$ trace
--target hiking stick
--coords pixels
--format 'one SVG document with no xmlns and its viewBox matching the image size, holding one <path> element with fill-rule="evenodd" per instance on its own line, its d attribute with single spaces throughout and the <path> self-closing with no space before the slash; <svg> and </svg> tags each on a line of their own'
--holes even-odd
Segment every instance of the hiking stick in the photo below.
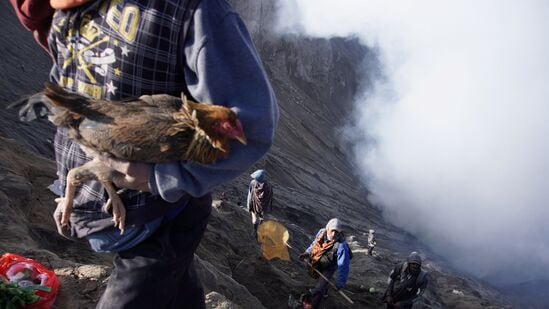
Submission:
<svg viewBox="0 0 549 309">
<path fill-rule="evenodd" d="M 325 280 L 337 291 L 349 302 L 352 304 L 354 304 L 354 303 L 342 290 L 337 288 L 337 286 L 333 283 L 319 271 L 313 267 L 311 263 L 310 262 L 305 260 L 304 262 L 308 265 L 319 275 Z M 299 251 L 291 246 L 287 243 L 286 242 L 286 246 L 298 253 L 299 253 Z"/>
</svg>

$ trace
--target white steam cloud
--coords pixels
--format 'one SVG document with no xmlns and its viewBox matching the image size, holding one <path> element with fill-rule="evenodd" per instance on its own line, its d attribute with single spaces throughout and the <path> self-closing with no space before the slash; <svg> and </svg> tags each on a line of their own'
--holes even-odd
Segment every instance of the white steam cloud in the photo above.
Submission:
<svg viewBox="0 0 549 309">
<path fill-rule="evenodd" d="M 372 195 L 372 201 L 381 206 L 387 218 L 400 227 L 415 234 L 462 269 L 498 283 L 513 282 L 549 276 L 549 34 L 549 1 L 450 1 L 280 0 L 280 30 L 286 32 L 299 31 L 310 36 L 356 36 L 366 45 L 378 49 L 383 78 L 357 100 L 357 126 L 348 130 L 356 135 L 356 157 Z"/>
</svg>

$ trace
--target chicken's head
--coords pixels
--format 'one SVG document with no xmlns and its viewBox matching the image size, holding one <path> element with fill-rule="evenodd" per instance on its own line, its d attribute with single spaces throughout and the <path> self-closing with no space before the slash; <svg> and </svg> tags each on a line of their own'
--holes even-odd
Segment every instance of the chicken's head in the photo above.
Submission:
<svg viewBox="0 0 549 309">
<path fill-rule="evenodd" d="M 218 120 L 213 123 L 213 130 L 220 135 L 226 137 L 230 139 L 234 139 L 245 145 L 247 144 L 247 140 L 244 134 L 243 129 L 242 123 L 240 121 L 232 111 L 231 111 L 234 117 L 230 117 L 230 114 L 228 118 Z"/>
<path fill-rule="evenodd" d="M 226 143 L 229 139 L 234 139 L 245 145 L 247 144 L 247 140 L 243 130 L 243 126 L 236 113 L 232 110 L 224 106 L 198 103 L 195 103 L 187 100 L 185 103 L 189 109 L 195 111 L 199 124 L 200 128 L 204 130 L 211 139 L 216 147 L 221 150 L 226 151 L 222 145 Z"/>
</svg>

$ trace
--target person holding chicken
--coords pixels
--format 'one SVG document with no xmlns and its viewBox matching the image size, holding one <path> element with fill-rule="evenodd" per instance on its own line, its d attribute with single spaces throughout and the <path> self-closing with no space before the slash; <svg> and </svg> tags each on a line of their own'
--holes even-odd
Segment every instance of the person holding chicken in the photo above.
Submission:
<svg viewBox="0 0 549 309">
<path fill-rule="evenodd" d="M 107 196 L 98 181 L 86 182 L 75 191 L 73 211 L 70 217 L 70 230 L 60 231 L 73 237 L 99 239 L 108 243 L 108 250 L 114 253 L 114 266 L 106 289 L 96 308 L 205 308 L 204 291 L 193 266 L 194 253 L 204 233 L 211 210 L 211 191 L 216 186 L 234 179 L 254 164 L 271 148 L 278 117 L 278 109 L 272 88 L 247 30 L 240 17 L 225 0 L 177 0 L 173 1 L 149 0 L 51 0 L 48 9 L 33 10 L 44 5 L 42 0 L 10 0 L 23 24 L 34 33 L 38 42 L 45 46 L 44 34 L 49 33 L 48 48 L 54 62 L 49 80 L 68 91 L 83 95 L 91 99 L 118 100 L 144 95 L 163 94 L 179 96 L 183 93 L 195 101 L 227 106 L 236 113 L 241 121 L 247 140 L 247 146 L 232 142 L 230 156 L 210 165 L 181 161 L 154 164 L 121 161 L 111 158 L 102 158 L 103 162 L 126 176 L 115 180 L 116 187 L 126 190 L 120 195 L 127 210 L 124 236 L 113 226 L 111 214 L 101 212 Z M 63 128 L 58 128 L 55 139 L 56 158 L 61 189 L 65 188 L 68 171 L 84 164 L 90 160 Z M 55 218 L 58 223 L 63 215 L 57 212 Z"/>
</svg>

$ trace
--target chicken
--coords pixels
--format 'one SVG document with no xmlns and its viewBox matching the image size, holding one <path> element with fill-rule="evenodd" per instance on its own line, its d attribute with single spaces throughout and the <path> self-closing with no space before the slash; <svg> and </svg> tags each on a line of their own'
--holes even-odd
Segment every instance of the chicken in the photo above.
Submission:
<svg viewBox="0 0 549 309">
<path fill-rule="evenodd" d="M 114 224 L 123 232 L 126 211 L 113 183 L 113 177 L 124 177 L 120 173 L 102 163 L 99 156 L 109 156 L 120 160 L 159 163 L 178 161 L 191 161 L 203 164 L 211 164 L 229 155 L 231 139 L 246 145 L 246 140 L 241 122 L 232 110 L 222 106 L 198 103 L 187 100 L 182 94 L 181 98 L 168 95 L 142 96 L 137 100 L 114 101 L 94 100 L 66 91 L 59 86 L 47 83 L 44 92 L 33 96 L 27 100 L 14 103 L 11 107 L 23 105 L 20 110 L 20 119 L 28 121 L 46 115 L 53 124 L 67 129 L 69 137 L 78 143 L 92 160 L 81 166 L 71 169 L 68 174 L 63 209 L 62 225 L 68 226 L 70 214 L 72 210 L 76 186 L 93 179 L 98 180 L 105 188 L 109 196 L 109 200 L 104 207 L 105 212 L 112 208 Z"/>
</svg>

